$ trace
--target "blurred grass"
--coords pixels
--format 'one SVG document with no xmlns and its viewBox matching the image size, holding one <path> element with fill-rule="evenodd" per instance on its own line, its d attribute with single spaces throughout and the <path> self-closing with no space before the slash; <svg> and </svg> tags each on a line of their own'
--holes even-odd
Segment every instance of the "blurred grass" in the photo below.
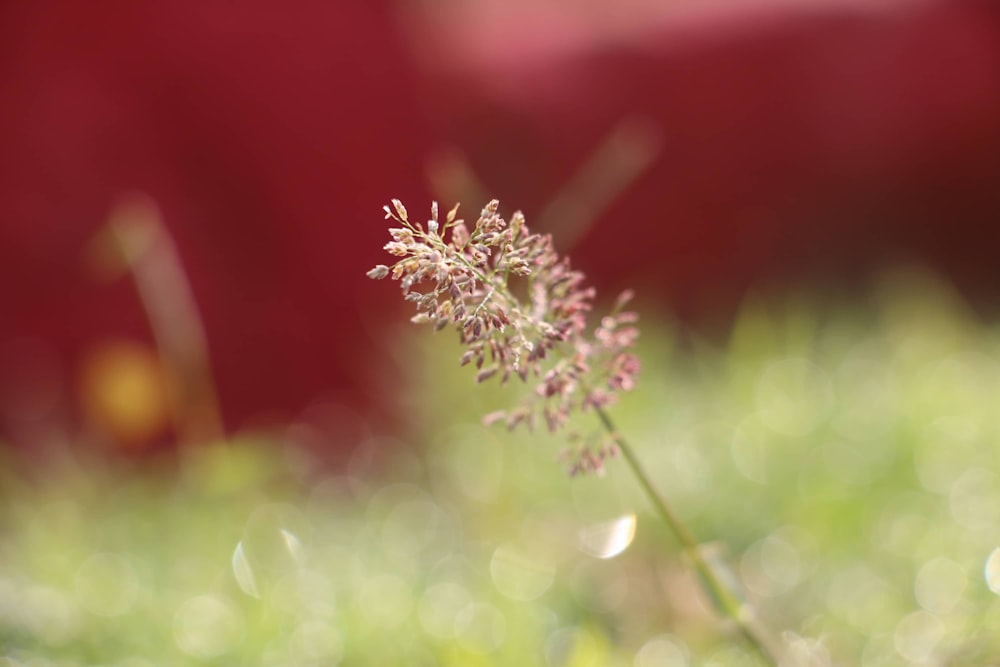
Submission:
<svg viewBox="0 0 1000 667">
<path fill-rule="evenodd" d="M 398 353 L 413 365 L 404 408 L 414 421 L 406 441 L 361 441 L 350 465 L 330 478 L 314 474 L 307 454 L 287 447 L 284 435 L 249 437 L 184 453 L 176 472 L 68 457 L 32 480 L 5 465 L 0 486 L 0 665 L 550 665 L 756 665 L 727 627 L 715 620 L 665 528 L 659 525 L 623 465 L 612 463 L 606 478 L 568 479 L 554 460 L 561 442 L 544 435 L 511 434 L 479 427 L 478 417 L 509 402 L 499 391 L 474 386 L 449 336 L 415 335 Z M 701 537 L 715 560 L 735 579 L 801 664 L 917 665 L 983 665 L 1000 654 L 1000 598 L 990 590 L 984 568 L 1000 541 L 1000 478 L 998 474 L 1000 328 L 979 321 L 947 287 L 919 272 L 890 274 L 863 298 L 838 301 L 813 295 L 749 299 L 728 337 L 710 340 L 662 322 L 643 322 L 641 386 L 613 411 L 667 497 Z M 602 560 L 581 550 L 581 536 L 615 554 Z"/>
</svg>

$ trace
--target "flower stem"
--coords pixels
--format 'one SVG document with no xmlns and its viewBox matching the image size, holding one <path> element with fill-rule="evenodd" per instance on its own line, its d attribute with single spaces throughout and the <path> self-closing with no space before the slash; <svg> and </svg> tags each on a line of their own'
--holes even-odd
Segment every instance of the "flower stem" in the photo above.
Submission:
<svg viewBox="0 0 1000 667">
<path fill-rule="evenodd" d="M 657 491 L 631 446 L 617 431 L 610 417 L 602 407 L 596 407 L 595 411 L 605 429 L 615 440 L 622 454 L 649 500 L 662 520 L 666 523 L 691 560 L 705 589 L 717 610 L 735 622 L 741 633 L 766 661 L 773 665 L 779 665 L 780 650 L 775 641 L 756 618 L 753 609 L 736 595 L 719 577 L 709 562 L 703 556 L 700 543 L 691 530 L 670 507 L 663 496 Z"/>
</svg>

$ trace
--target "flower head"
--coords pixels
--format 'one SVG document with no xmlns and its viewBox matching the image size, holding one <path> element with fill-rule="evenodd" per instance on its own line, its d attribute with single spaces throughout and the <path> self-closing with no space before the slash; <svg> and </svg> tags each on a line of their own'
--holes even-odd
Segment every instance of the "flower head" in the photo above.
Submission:
<svg viewBox="0 0 1000 667">
<path fill-rule="evenodd" d="M 498 214 L 499 202 L 494 199 L 483 208 L 472 229 L 458 216 L 457 204 L 441 222 L 436 201 L 425 225 L 410 220 L 404 204 L 395 199 L 383 210 L 399 227 L 389 229 L 391 240 L 383 248 L 398 260 L 390 266 L 379 264 L 366 274 L 375 280 L 390 277 L 399 282 L 405 299 L 414 303 L 418 312 L 411 321 L 432 324 L 436 330 L 455 327 L 465 348 L 459 364 L 475 364 L 477 383 L 496 378 L 503 384 L 513 377 L 533 385 L 533 391 L 514 409 L 492 413 L 484 418 L 485 424 L 504 423 L 510 429 L 523 425 L 532 429 L 541 420 L 552 433 L 561 430 L 575 411 L 601 410 L 615 401 L 617 393 L 634 388 L 640 362 L 630 351 L 638 335 L 635 313 L 623 310 L 632 293 L 622 293 L 613 309 L 590 334 L 586 323 L 596 293 L 580 272 L 571 269 L 568 258 L 560 258 L 549 235 L 533 234 L 519 211 L 508 222 Z M 571 472 L 601 471 L 604 459 L 618 452 L 613 441 L 578 445 L 569 454 Z"/>
</svg>

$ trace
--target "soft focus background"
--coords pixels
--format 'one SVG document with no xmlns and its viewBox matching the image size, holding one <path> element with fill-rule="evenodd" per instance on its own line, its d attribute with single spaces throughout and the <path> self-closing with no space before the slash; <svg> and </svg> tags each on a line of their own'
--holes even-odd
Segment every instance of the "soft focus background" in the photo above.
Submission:
<svg viewBox="0 0 1000 667">
<path fill-rule="evenodd" d="M 413 329 L 394 288 L 365 279 L 386 238 L 380 207 L 394 196 L 421 212 L 433 197 L 473 215 L 492 196 L 554 237 L 604 295 L 633 286 L 644 318 L 644 381 L 616 413 L 662 486 L 779 633 L 793 654 L 814 664 L 983 664 L 998 651 L 1000 560 L 997 398 L 1000 175 L 1000 8 L 990 0 L 753 0 L 586 2 L 410 1 L 358 3 L 64 2 L 0 2 L 0 448 L 0 661 L 17 664 L 489 664 L 740 664 L 749 659 L 708 611 L 680 557 L 620 469 L 605 479 L 567 480 L 553 461 L 558 443 L 482 431 L 477 416 L 504 403 L 501 396 L 472 394 L 449 341 Z"/>
</svg>

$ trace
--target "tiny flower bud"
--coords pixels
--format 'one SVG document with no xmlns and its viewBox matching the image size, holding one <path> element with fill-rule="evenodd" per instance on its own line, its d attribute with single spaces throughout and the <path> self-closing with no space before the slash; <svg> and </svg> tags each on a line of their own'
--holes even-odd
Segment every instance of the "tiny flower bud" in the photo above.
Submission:
<svg viewBox="0 0 1000 667">
<path fill-rule="evenodd" d="M 391 254 L 397 256 L 405 256 L 407 253 L 407 246 L 403 243 L 393 241 L 395 242 L 390 242 L 385 245 L 384 249 Z"/>
<path fill-rule="evenodd" d="M 460 249 L 465 247 L 469 241 L 469 233 L 465 224 L 460 222 L 456 224 L 452 229 L 452 241 L 455 246 Z"/>
<path fill-rule="evenodd" d="M 391 201 L 394 207 L 397 214 L 403 221 L 407 221 L 407 211 L 401 201 L 397 199 L 392 199 Z"/>
<path fill-rule="evenodd" d="M 498 371 L 498 366 L 492 366 L 481 370 L 477 373 L 476 380 L 477 383 L 480 383 L 494 376 Z"/>
<path fill-rule="evenodd" d="M 626 289 L 618 296 L 615 302 L 615 310 L 618 310 L 623 307 L 634 298 L 634 291 L 630 289 Z"/>
<path fill-rule="evenodd" d="M 388 276 L 389 272 L 389 267 L 385 265 L 379 264 L 372 269 L 367 272 L 367 276 L 372 279 L 382 279 Z"/>
<path fill-rule="evenodd" d="M 543 412 L 547 427 L 550 433 L 555 433 L 558 431 L 559 421 L 554 411 L 549 408 L 545 408 L 544 412 Z"/>
<path fill-rule="evenodd" d="M 527 409 L 522 407 L 507 413 L 506 418 L 506 425 L 508 430 L 512 430 L 519 424 L 525 421 L 528 417 L 530 413 Z"/>
<path fill-rule="evenodd" d="M 505 419 L 507 415 L 506 411 L 502 410 L 489 413 L 482 418 L 482 422 L 484 426 L 490 426 L 496 423 Z"/>
</svg>

